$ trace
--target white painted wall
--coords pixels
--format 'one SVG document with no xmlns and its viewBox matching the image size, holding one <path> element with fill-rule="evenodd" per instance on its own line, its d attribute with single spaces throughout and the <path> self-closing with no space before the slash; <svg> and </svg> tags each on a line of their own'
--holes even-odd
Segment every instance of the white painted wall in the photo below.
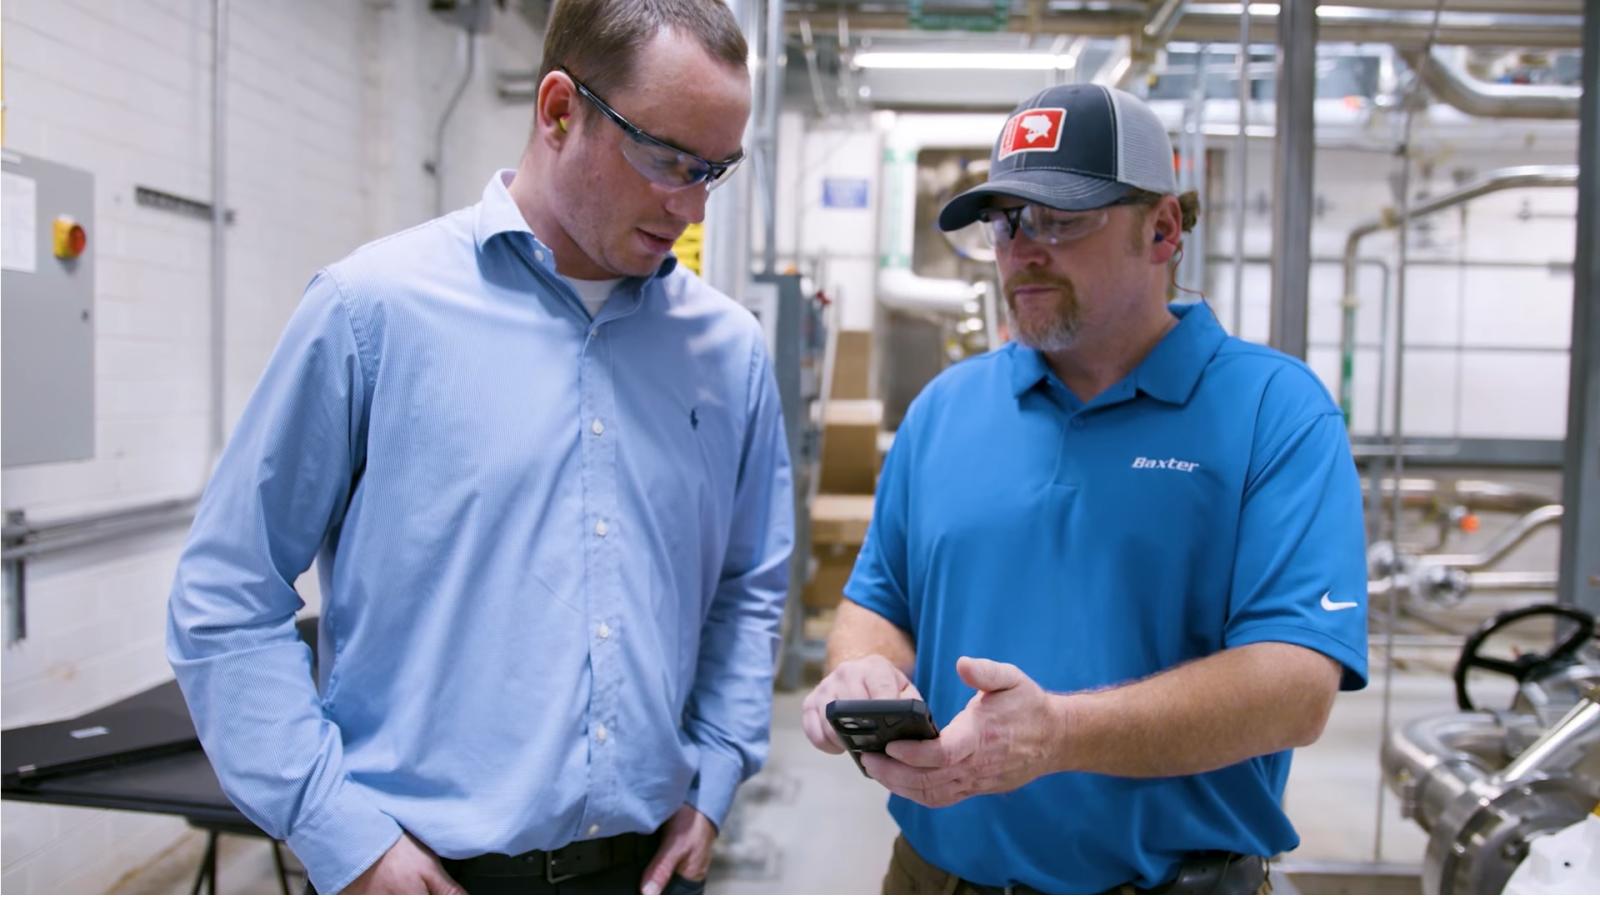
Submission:
<svg viewBox="0 0 1600 900">
<path fill-rule="evenodd" d="M 144 185 L 203 200 L 210 197 L 212 10 L 211 0 L 10 0 L 3 5 L 5 143 L 10 149 L 93 172 L 96 192 L 96 458 L 86 462 L 5 469 L 3 505 L 42 520 L 193 494 L 208 472 L 209 224 L 135 206 L 134 186 Z M 421 165 L 431 154 L 435 122 L 461 74 L 464 37 L 415 2 L 276 0 L 230 3 L 227 191 L 238 220 L 228 234 L 226 416 L 236 418 L 311 273 L 366 241 L 432 217 L 433 186 Z M 164 654 L 164 607 L 183 533 L 176 531 L 40 560 L 28 566 L 28 638 L 3 650 L 0 720 L 7 727 L 76 715 L 171 678 Z M 5 802 L 0 887 L 6 893 L 103 892 L 187 835 L 181 819 Z M 475 77 L 452 121 L 444 172 L 447 209 L 474 202 L 493 168 L 515 165 L 526 137 L 529 109 L 502 105 L 493 95 L 492 72 L 535 65 L 543 38 L 517 16 L 497 14 L 490 33 L 480 38 Z M 314 581 L 300 582 L 314 608 Z"/>
<path fill-rule="evenodd" d="M 875 284 L 879 253 L 879 211 L 882 205 L 882 135 L 867 116 L 815 121 L 792 112 L 780 116 L 777 242 L 780 260 L 795 263 L 806 273 L 821 272 L 822 287 L 840 307 L 840 321 L 843 328 L 865 330 L 873 327 L 876 298 Z M 823 203 L 823 181 L 828 178 L 861 179 L 869 185 L 867 209 L 828 208 Z M 759 205 L 754 220 L 756 254 L 760 253 L 761 227 Z"/>
</svg>

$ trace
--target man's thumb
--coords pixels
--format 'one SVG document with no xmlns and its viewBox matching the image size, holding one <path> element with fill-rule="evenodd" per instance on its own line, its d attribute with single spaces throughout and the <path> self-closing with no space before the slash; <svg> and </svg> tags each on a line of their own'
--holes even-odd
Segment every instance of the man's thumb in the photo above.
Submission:
<svg viewBox="0 0 1600 900">
<path fill-rule="evenodd" d="M 958 673 L 965 684 L 979 691 L 990 692 L 1006 690 L 1016 687 L 1022 683 L 1025 676 L 1015 665 L 980 658 L 962 657 L 957 660 Z"/>
</svg>

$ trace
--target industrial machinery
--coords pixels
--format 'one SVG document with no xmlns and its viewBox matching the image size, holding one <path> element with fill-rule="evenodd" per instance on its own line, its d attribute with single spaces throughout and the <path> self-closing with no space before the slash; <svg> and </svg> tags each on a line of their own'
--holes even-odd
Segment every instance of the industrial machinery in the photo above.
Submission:
<svg viewBox="0 0 1600 900">
<path fill-rule="evenodd" d="M 1398 590 L 1404 613 L 1426 621 L 1429 610 L 1456 607 L 1470 594 L 1546 592 L 1556 589 L 1555 571 L 1505 571 L 1498 567 L 1539 532 L 1560 529 L 1563 505 L 1537 491 L 1497 482 L 1463 479 L 1451 482 L 1420 478 L 1402 479 L 1399 488 L 1405 509 L 1421 514 L 1423 529 L 1437 528 L 1437 537 L 1430 546 L 1397 545 L 1389 540 L 1376 540 L 1368 547 L 1369 595 L 1377 597 Z M 1473 552 L 1447 552 L 1447 545 L 1457 534 L 1472 534 L 1483 528 L 1481 513 L 1511 513 L 1517 517 L 1491 536 L 1487 543 Z M 1384 479 L 1377 494 L 1369 494 L 1369 503 L 1384 504 L 1395 488 L 1393 479 Z"/>
<path fill-rule="evenodd" d="M 1422 874 L 1425 893 L 1499 893 L 1525 859 L 1533 841 L 1583 822 L 1600 800 L 1600 637 L 1593 614 L 1573 607 L 1543 604 L 1505 612 L 1484 622 L 1466 641 L 1454 670 L 1458 711 L 1414 720 L 1388 734 L 1381 755 L 1386 784 L 1400 799 L 1402 812 L 1430 834 Z M 1516 680 L 1516 696 L 1507 710 L 1481 710 L 1469 691 L 1474 673 L 1499 674 Z M 1509 635 L 1553 635 L 1547 649 L 1517 653 L 1511 658 L 1491 654 L 1484 649 L 1504 642 Z"/>
</svg>

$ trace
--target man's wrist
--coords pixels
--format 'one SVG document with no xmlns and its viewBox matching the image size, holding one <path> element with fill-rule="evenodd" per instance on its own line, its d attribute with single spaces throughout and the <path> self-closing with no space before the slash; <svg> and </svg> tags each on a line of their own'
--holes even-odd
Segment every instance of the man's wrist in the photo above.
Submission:
<svg viewBox="0 0 1600 900">
<path fill-rule="evenodd" d="M 1049 774 L 1081 770 L 1082 766 L 1077 751 L 1082 745 L 1084 737 L 1079 723 L 1084 695 L 1047 693 L 1044 720 L 1048 731 L 1051 751 L 1049 755 Z"/>
</svg>

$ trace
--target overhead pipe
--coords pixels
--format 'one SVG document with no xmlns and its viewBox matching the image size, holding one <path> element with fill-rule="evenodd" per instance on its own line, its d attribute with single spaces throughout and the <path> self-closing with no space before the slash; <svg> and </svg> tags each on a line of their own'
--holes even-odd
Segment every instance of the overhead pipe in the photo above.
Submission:
<svg viewBox="0 0 1600 900">
<path fill-rule="evenodd" d="M 1353 400 L 1353 369 L 1356 315 L 1359 299 L 1356 294 L 1356 262 L 1362 240 L 1379 231 L 1397 228 L 1408 222 L 1461 204 L 1488 194 L 1511 189 L 1542 187 L 1573 187 L 1577 184 L 1578 166 L 1525 166 L 1496 170 L 1458 189 L 1418 203 L 1405 214 L 1386 208 L 1378 218 L 1358 225 L 1350 231 L 1345 242 L 1340 340 L 1341 350 L 1341 374 L 1339 388 L 1339 403 L 1347 422 L 1351 421 Z"/>
<path fill-rule="evenodd" d="M 1323 41 L 1347 43 L 1389 43 L 1404 48 L 1425 46 L 1431 33 L 1440 45 L 1577 49 L 1581 36 L 1581 15 L 1523 15 L 1519 7 L 1449 20 L 1434 31 L 1425 19 L 1399 12 L 1354 10 L 1351 14 L 1319 15 L 1319 33 Z M 1147 20 L 1143 14 L 1097 10 L 1076 12 L 1056 12 L 1037 23 L 1040 35 L 1065 34 L 1098 37 L 1126 37 L 1142 32 Z M 908 29 L 906 14 L 830 7 L 790 12 L 785 18 L 790 33 L 798 33 L 800 19 L 811 19 L 813 29 L 832 30 L 842 23 L 856 32 L 901 32 Z M 1167 39 L 1220 43 L 1238 39 L 1237 4 L 1191 3 Z M 1276 41 L 1277 15 L 1264 8 L 1252 14 L 1249 41 L 1263 43 Z M 1013 15 L 1008 30 L 1025 33 L 1029 23 L 1025 12 Z M 1328 6 L 1360 5 L 1330 2 Z"/>
<path fill-rule="evenodd" d="M 1453 13 L 1468 13 L 1514 15 L 1583 15 L 1583 0 L 1447 0 L 1448 10 Z M 1339 0 L 1337 5 L 1346 7 L 1393 11 L 1430 12 L 1438 5 L 1438 0 Z"/>
<path fill-rule="evenodd" d="M 1418 72 L 1423 82 L 1438 99 L 1467 114 L 1480 117 L 1505 118 L 1575 119 L 1578 114 L 1582 88 L 1557 85 L 1503 85 L 1484 81 L 1469 74 L 1450 53 L 1439 47 L 1433 47 L 1424 65 L 1421 50 L 1402 50 L 1402 56 L 1413 71 Z"/>
<path fill-rule="evenodd" d="M 1162 0 L 1159 4 L 1151 10 L 1150 15 L 1141 28 L 1132 34 L 1130 63 L 1119 70 L 1113 83 L 1118 88 L 1127 89 L 1148 73 L 1156 55 L 1167 42 L 1181 19 L 1188 0 Z"/>
<path fill-rule="evenodd" d="M 1113 86 L 1127 83 L 1129 74 L 1133 71 L 1134 63 L 1132 52 L 1132 38 L 1124 38 L 1118 41 L 1111 52 L 1090 80 L 1094 84 Z"/>
</svg>

